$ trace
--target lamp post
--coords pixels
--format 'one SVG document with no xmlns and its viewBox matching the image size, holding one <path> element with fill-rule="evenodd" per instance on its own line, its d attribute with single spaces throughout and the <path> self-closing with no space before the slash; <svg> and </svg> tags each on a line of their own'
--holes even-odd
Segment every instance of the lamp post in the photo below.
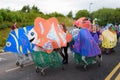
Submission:
<svg viewBox="0 0 120 80">
<path fill-rule="evenodd" d="M 90 18 L 91 9 L 91 5 L 94 3 L 89 3 L 89 16 Z"/>
<path fill-rule="evenodd" d="M 89 3 L 89 14 L 91 11 L 91 5 L 94 3 Z"/>
</svg>

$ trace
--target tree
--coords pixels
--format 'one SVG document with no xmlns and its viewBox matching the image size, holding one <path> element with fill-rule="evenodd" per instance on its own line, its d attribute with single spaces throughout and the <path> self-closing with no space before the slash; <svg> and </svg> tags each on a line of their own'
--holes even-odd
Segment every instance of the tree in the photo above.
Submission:
<svg viewBox="0 0 120 80">
<path fill-rule="evenodd" d="M 55 12 L 52 13 L 48 15 L 51 17 L 65 17 L 63 14 Z"/>
<path fill-rule="evenodd" d="M 8 12 L 6 10 L 2 9 L 0 10 L 0 14 L 3 18 L 3 22 L 4 21 L 6 20 L 8 16 Z"/>
<path fill-rule="evenodd" d="M 89 12 L 86 10 L 79 10 L 76 14 L 75 19 L 77 19 L 81 17 L 88 17 L 89 16 Z"/>
<path fill-rule="evenodd" d="M 114 13 L 116 22 L 118 24 L 120 24 L 120 8 L 116 8 Z"/>
<path fill-rule="evenodd" d="M 67 17 L 72 18 L 73 18 L 73 16 L 72 11 L 70 11 L 67 16 Z"/>
<path fill-rule="evenodd" d="M 38 10 L 37 6 L 33 5 L 32 7 L 32 11 L 35 12 L 39 12 L 39 8 Z"/>
<path fill-rule="evenodd" d="M 30 8 L 28 4 L 27 6 L 22 6 L 24 7 L 20 10 L 23 12 L 29 13 L 30 12 Z"/>
<path fill-rule="evenodd" d="M 93 19 L 96 18 L 100 19 L 102 21 L 101 24 L 102 25 L 106 25 L 108 23 L 114 23 L 112 24 L 116 23 L 116 19 L 115 19 L 117 15 L 115 14 L 118 12 L 115 12 L 115 9 L 109 8 L 104 8 L 100 9 L 96 11 L 91 13 L 91 15 Z"/>
<path fill-rule="evenodd" d="M 4 17 L 0 16 L 0 23 L 3 22 L 3 18 Z"/>
</svg>

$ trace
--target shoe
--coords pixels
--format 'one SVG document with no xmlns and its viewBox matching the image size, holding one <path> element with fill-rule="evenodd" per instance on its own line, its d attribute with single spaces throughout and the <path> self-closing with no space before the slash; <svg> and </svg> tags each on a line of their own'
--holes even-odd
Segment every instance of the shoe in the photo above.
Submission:
<svg viewBox="0 0 120 80">
<path fill-rule="evenodd" d="M 68 64 L 68 62 L 65 58 L 62 62 L 64 64 Z"/>
<path fill-rule="evenodd" d="M 100 58 L 101 61 L 103 61 L 102 56 Z"/>
<path fill-rule="evenodd" d="M 111 52 L 115 52 L 115 50 L 113 49 L 111 49 Z"/>
<path fill-rule="evenodd" d="M 104 54 L 108 55 L 110 53 L 108 52 L 104 53 Z"/>
<path fill-rule="evenodd" d="M 65 58 L 63 58 L 62 63 L 66 62 L 65 61 Z"/>
</svg>

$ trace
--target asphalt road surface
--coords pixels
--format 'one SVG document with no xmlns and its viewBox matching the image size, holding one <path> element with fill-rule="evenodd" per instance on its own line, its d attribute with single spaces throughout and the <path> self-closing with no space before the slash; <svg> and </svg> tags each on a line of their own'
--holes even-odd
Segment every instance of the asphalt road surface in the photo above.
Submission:
<svg viewBox="0 0 120 80">
<path fill-rule="evenodd" d="M 120 42 L 115 49 L 115 52 L 111 54 L 107 55 L 103 54 L 102 57 L 103 57 L 103 61 L 101 63 L 101 68 L 100 66 L 99 68 L 97 64 L 90 65 L 88 66 L 86 71 L 80 66 L 75 64 L 72 53 L 69 50 L 69 64 L 65 65 L 64 66 L 65 69 L 63 71 L 62 68 L 49 68 L 45 70 L 45 75 L 43 76 L 42 77 L 41 73 L 36 73 L 35 68 L 35 66 L 32 61 L 25 64 L 26 65 L 22 68 L 18 67 L 15 65 L 16 61 L 16 59 L 15 55 L 14 55 L 10 53 L 0 53 L 0 80 L 104 80 L 111 72 L 116 66 L 119 62 L 120 64 Z M 111 80 L 113 79 L 114 80 L 119 72 L 120 75 L 120 68 L 119 66 L 119 71 L 117 71 L 116 75 L 111 76 Z M 119 75 L 118 80 L 120 80 L 120 76 Z"/>
</svg>

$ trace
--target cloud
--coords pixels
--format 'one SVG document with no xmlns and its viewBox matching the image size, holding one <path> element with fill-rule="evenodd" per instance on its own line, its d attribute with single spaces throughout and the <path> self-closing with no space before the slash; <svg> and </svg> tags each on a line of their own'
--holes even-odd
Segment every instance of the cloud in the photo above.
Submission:
<svg viewBox="0 0 120 80">
<path fill-rule="evenodd" d="M 4 0 L 0 2 L 0 8 L 10 8 L 12 10 L 18 10 L 22 9 L 23 6 L 28 5 L 31 7 L 34 5 L 38 7 L 40 10 L 41 11 L 45 13 L 47 13 L 58 12 L 63 14 L 66 15 L 72 10 L 73 11 L 73 15 L 74 14 L 79 10 L 85 9 L 89 11 L 90 7 L 91 9 L 91 11 L 94 11 L 104 7 L 111 8 L 115 8 L 120 7 L 120 1 L 118 0 L 103 0 L 105 1 L 101 0 Z M 90 6 L 88 5 L 92 2 L 93 4 Z"/>
</svg>

